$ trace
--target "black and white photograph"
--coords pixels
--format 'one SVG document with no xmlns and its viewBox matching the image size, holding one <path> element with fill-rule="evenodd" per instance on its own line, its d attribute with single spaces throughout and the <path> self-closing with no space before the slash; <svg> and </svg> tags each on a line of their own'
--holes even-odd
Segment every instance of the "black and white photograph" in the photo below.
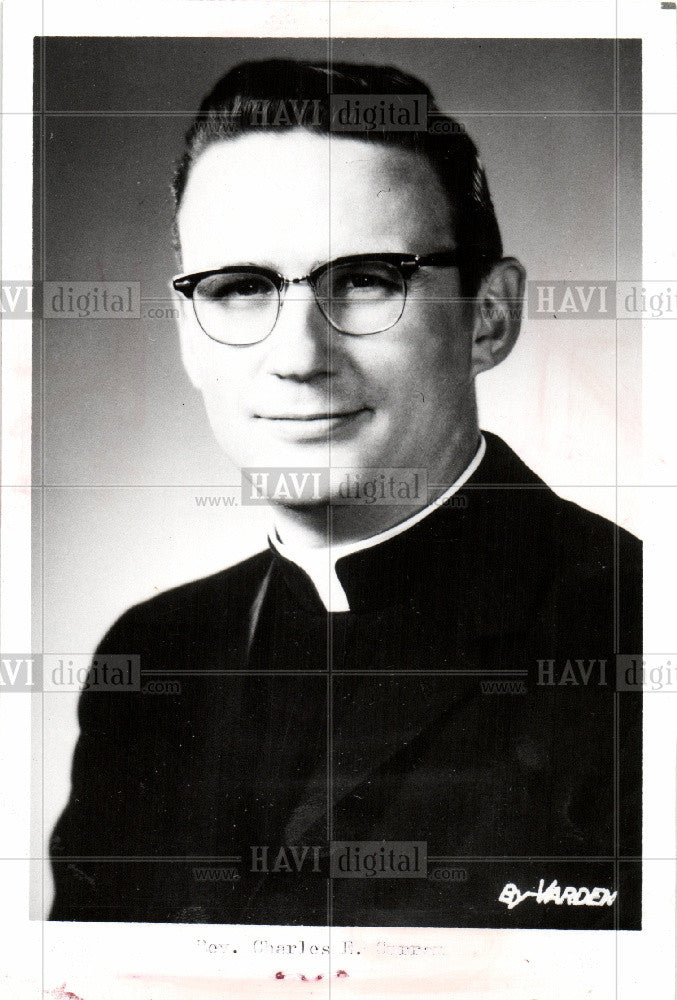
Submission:
<svg viewBox="0 0 677 1000">
<path fill-rule="evenodd" d="M 555 151 L 560 161 L 548 188 L 595 156 L 585 197 L 595 199 L 596 261 L 575 265 L 596 279 L 527 283 L 528 231 L 505 245 L 484 159 L 467 125 L 451 114 L 455 80 L 437 95 L 411 69 L 422 43 L 333 40 L 330 58 L 303 58 L 303 49 L 326 52 L 325 40 L 286 41 L 284 59 L 231 43 L 52 39 L 40 43 L 46 100 L 62 108 L 95 65 L 110 64 L 109 97 L 123 78 L 145 66 L 147 93 L 163 93 L 164 67 L 207 53 L 227 70 L 208 90 L 172 162 L 161 155 L 167 134 L 184 129 L 183 115 L 55 115 L 44 148 L 45 207 L 42 252 L 45 258 L 44 429 L 46 472 L 96 480 L 95 467 L 119 479 L 121 470 L 96 427 L 104 419 L 120 450 L 146 448 L 153 416 L 132 411 L 161 407 L 165 461 L 179 482 L 188 471 L 173 452 L 185 433 L 181 409 L 201 396 L 205 418 L 188 432 L 214 438 L 240 479 L 240 519 L 265 502 L 271 518 L 260 552 L 216 573 L 184 582 L 125 609 L 98 644 L 81 694 L 69 799 L 50 836 L 55 920 L 346 926 L 640 928 L 641 887 L 641 691 L 616 695 L 615 657 L 641 655 L 641 547 L 632 533 L 573 502 L 561 499 L 500 435 L 479 423 L 476 383 L 509 356 L 521 330 L 542 308 L 543 341 L 580 338 L 605 340 L 603 261 L 614 262 L 613 119 L 553 116 L 529 144 L 536 161 Z M 106 485 L 82 483 L 76 502 L 67 486 L 45 504 L 45 551 L 66 543 L 96 567 L 87 587 L 90 607 L 100 601 L 102 560 L 113 559 Z M 585 95 L 590 103 L 611 98 L 616 78 L 628 103 L 639 100 L 639 45 L 561 41 L 549 47 L 569 71 L 594 63 L 597 88 Z M 126 203 L 128 240 L 88 232 L 87 246 L 73 246 L 60 224 L 86 177 L 93 178 L 90 213 L 108 230 L 111 220 L 96 194 Z M 164 489 L 112 482 L 136 558 L 143 563 L 146 517 L 133 529 L 130 501 L 162 516 Z M 428 43 L 430 68 L 471 64 L 481 44 Z M 533 61 L 543 42 L 493 43 L 499 66 Z M 136 290 L 119 279 L 137 267 L 142 307 L 168 315 L 167 321 L 124 320 Z M 637 118 L 626 122 L 620 149 L 630 188 L 641 137 Z M 142 240 L 164 243 L 166 266 L 155 275 L 138 274 Z M 624 266 L 637 260 L 640 220 L 623 204 Z M 131 406 L 121 421 L 97 410 L 107 387 L 119 394 L 123 378 Z M 153 147 L 157 197 L 174 198 L 164 228 L 150 204 L 147 156 Z M 82 509 L 93 503 L 104 546 L 92 561 Z M 530 128 L 531 112 L 500 119 L 503 145 Z M 66 256 L 74 273 L 100 268 L 84 286 L 51 281 Z M 69 396 L 79 428 L 54 426 L 55 396 Z M 551 400 L 534 407 L 522 398 L 523 423 L 549 419 Z M 79 668 L 64 656 L 49 670 L 56 684 Z M 51 586 L 64 586 L 46 568 L 45 626 L 52 622 Z M 189 496 L 194 539 L 200 545 L 200 497 Z M 582 300 L 601 316 L 569 319 Z M 150 590 L 154 581 L 139 564 L 134 575 Z M 573 129 L 587 138 L 569 153 Z M 638 327 L 623 330 L 627 353 Z"/>
<path fill-rule="evenodd" d="M 646 504 L 653 489 L 657 526 L 673 492 L 653 471 L 652 416 L 645 422 L 647 380 L 674 325 L 677 289 L 663 266 L 648 270 L 647 144 L 675 115 L 647 111 L 651 50 L 640 34 L 492 37 L 338 30 L 239 34 L 225 19 L 218 33 L 34 31 L 32 41 L 32 344 L 30 362 L 30 510 L 30 644 L 4 641 L 0 693 L 30 699 L 30 862 L 23 900 L 34 940 L 42 939 L 42 998 L 285 996 L 307 983 L 314 996 L 633 996 L 642 942 L 658 940 L 652 899 L 674 860 L 653 797 L 674 807 L 674 759 L 664 760 L 677 672 L 654 624 L 670 596 L 654 601 L 657 552 Z M 17 312 L 23 287 L 16 280 L 3 296 L 3 313 Z M 167 955 L 161 969 L 142 964 L 144 944 Z M 105 954 L 119 978 L 108 980 L 93 955 Z"/>
</svg>

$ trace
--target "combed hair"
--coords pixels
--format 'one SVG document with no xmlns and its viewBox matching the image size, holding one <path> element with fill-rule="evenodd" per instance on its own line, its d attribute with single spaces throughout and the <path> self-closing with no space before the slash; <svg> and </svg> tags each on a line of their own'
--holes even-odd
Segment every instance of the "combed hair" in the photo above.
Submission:
<svg viewBox="0 0 677 1000">
<path fill-rule="evenodd" d="M 299 128 L 323 135 L 333 134 L 331 97 L 335 95 L 412 97 L 426 96 L 428 115 L 434 115 L 434 131 L 399 131 L 378 123 L 368 131 L 338 132 L 358 139 L 406 149 L 426 157 L 436 173 L 448 198 L 457 245 L 465 257 L 460 269 L 462 294 L 474 295 L 483 277 L 502 256 L 502 241 L 485 174 L 475 144 L 458 121 L 441 113 L 429 88 L 419 79 L 392 67 L 335 62 L 325 63 L 281 59 L 240 63 L 223 76 L 205 98 L 185 137 L 184 150 L 177 164 L 172 184 L 176 217 L 193 163 L 210 145 L 249 133 L 290 131 Z"/>
</svg>

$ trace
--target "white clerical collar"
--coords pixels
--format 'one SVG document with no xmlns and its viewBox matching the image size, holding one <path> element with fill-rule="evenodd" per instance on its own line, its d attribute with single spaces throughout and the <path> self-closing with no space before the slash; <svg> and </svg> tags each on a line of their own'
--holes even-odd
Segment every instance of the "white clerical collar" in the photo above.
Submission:
<svg viewBox="0 0 677 1000">
<path fill-rule="evenodd" d="M 316 547 L 306 547 L 285 543 L 274 527 L 269 542 L 278 553 L 298 566 L 310 577 L 326 609 L 332 612 L 344 612 L 350 610 L 347 596 L 336 573 L 336 563 L 340 559 L 392 539 L 411 528 L 447 502 L 467 481 L 479 466 L 485 454 L 486 444 L 484 437 L 480 434 L 480 444 L 472 461 L 454 483 L 434 501 L 405 520 L 369 538 L 347 543 Z"/>
</svg>

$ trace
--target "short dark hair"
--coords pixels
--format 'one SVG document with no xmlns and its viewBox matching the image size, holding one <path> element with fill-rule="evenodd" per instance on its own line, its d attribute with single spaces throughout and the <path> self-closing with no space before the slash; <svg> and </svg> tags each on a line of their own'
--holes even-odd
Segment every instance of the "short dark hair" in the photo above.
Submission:
<svg viewBox="0 0 677 1000">
<path fill-rule="evenodd" d="M 462 294 L 474 296 L 482 279 L 502 256 L 502 241 L 484 170 L 475 144 L 456 120 L 440 112 L 430 89 L 419 79 L 392 67 L 335 62 L 325 63 L 280 59 L 240 63 L 224 75 L 205 98 L 185 137 L 184 151 L 177 164 L 172 187 L 177 214 L 192 165 L 202 152 L 213 143 L 260 131 L 288 131 L 299 128 L 320 134 L 333 132 L 331 97 L 338 94 L 365 95 L 426 96 L 428 115 L 435 115 L 435 131 L 399 131 L 377 124 L 368 131 L 345 133 L 359 139 L 411 150 L 426 157 L 435 171 L 448 198 L 457 244 L 464 254 L 464 264 L 460 267 Z"/>
</svg>

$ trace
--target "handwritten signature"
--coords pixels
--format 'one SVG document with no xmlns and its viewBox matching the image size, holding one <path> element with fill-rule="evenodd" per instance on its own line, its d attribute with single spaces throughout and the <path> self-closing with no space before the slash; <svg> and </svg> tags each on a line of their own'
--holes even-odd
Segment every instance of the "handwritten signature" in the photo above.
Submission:
<svg viewBox="0 0 677 1000">
<path fill-rule="evenodd" d="M 553 902 L 558 906 L 564 904 L 578 906 L 612 906 L 617 897 L 618 893 L 605 888 L 596 887 L 592 889 L 585 887 L 576 888 L 571 886 L 560 887 L 556 878 L 545 888 L 545 879 L 541 879 L 537 890 L 529 890 L 521 892 L 514 883 L 506 883 L 497 901 L 504 903 L 510 910 L 529 898 L 534 898 L 537 904 L 545 904 Z"/>
</svg>

